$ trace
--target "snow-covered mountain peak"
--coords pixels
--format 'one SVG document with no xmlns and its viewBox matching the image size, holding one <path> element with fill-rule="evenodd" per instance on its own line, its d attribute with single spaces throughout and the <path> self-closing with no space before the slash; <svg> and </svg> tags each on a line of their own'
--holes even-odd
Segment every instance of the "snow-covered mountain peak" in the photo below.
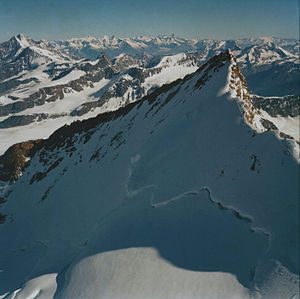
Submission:
<svg viewBox="0 0 300 299">
<path fill-rule="evenodd" d="M 14 36 L 7 42 L 14 44 L 14 47 L 16 47 L 18 51 L 14 53 L 15 54 L 10 53 L 10 58 L 15 58 L 25 49 L 30 49 L 34 55 L 44 57 L 51 60 L 67 60 L 70 58 L 65 55 L 56 51 L 54 51 L 47 46 L 44 41 L 38 42 L 35 41 L 29 37 L 24 35 L 25 34 L 19 34 Z M 7 47 L 6 42 L 1 44 L 0 43 L 0 47 L 4 47 L 3 48 Z M 8 49 L 10 52 L 14 52 L 14 49 Z"/>
<path fill-rule="evenodd" d="M 245 49 L 240 53 L 238 58 L 239 62 L 243 63 L 247 62 L 254 66 L 274 63 L 275 62 L 282 62 L 290 60 L 292 61 L 295 60 L 296 56 L 292 54 L 278 46 L 276 46 L 274 42 L 269 41 L 265 43 L 260 45 L 255 45 Z"/>
<path fill-rule="evenodd" d="M 20 46 L 24 48 L 28 47 L 33 43 L 32 39 L 31 39 L 23 34 L 21 33 L 11 38 L 15 39 L 18 42 Z"/>
<path fill-rule="evenodd" d="M 178 64 L 187 58 L 187 55 L 184 53 L 180 53 L 172 56 L 166 56 L 162 58 L 162 59 L 156 67 L 163 67 L 170 66 L 174 66 Z"/>
<path fill-rule="evenodd" d="M 29 75 L 24 73 L 30 71 L 37 70 L 39 67 L 44 66 L 44 69 L 40 69 L 39 71 L 42 75 L 44 70 L 45 72 L 46 65 L 51 63 L 58 64 L 68 63 L 72 61 L 69 56 L 58 51 L 54 49 L 49 48 L 45 42 L 35 42 L 30 38 L 22 34 L 18 34 L 20 35 L 13 36 L 10 40 L 0 44 L 0 81 L 15 79 L 21 75 Z M 14 86 L 14 84 L 8 84 L 8 86 Z M 0 87 L 0 92 L 3 91 Z M 30 75 L 26 77 L 27 80 Z"/>
<path fill-rule="evenodd" d="M 108 66 L 112 66 L 112 63 L 109 58 L 105 52 L 101 52 L 97 59 L 98 61 L 98 63 L 97 64 L 102 67 Z"/>
<path fill-rule="evenodd" d="M 121 53 L 112 60 L 112 63 L 116 69 L 120 72 L 121 72 L 131 67 L 137 67 L 142 65 L 142 61 L 134 58 L 130 56 L 125 53 Z"/>
</svg>

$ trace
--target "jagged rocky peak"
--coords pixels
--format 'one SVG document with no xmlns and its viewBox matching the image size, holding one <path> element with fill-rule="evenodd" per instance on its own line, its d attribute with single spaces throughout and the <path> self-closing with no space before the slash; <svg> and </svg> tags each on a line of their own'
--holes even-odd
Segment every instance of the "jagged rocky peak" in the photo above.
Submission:
<svg viewBox="0 0 300 299">
<path fill-rule="evenodd" d="M 29 37 L 21 33 L 19 34 L 12 37 L 12 38 L 16 40 L 20 45 L 25 46 L 25 47 L 31 45 L 29 44 L 35 42 Z"/>
<path fill-rule="evenodd" d="M 101 52 L 97 59 L 98 61 L 98 63 L 97 63 L 100 67 L 111 66 L 112 66 L 112 63 L 109 58 L 105 52 Z"/>
<path fill-rule="evenodd" d="M 14 56 L 21 47 L 20 43 L 19 43 L 17 38 L 15 36 L 11 38 L 11 39 L 0 44 L 0 62 L 5 61 L 9 59 Z"/>
<path fill-rule="evenodd" d="M 235 40 L 225 40 L 227 41 L 222 41 L 216 42 L 213 46 L 212 44 L 211 48 L 216 47 L 214 48 L 218 51 L 227 51 L 225 50 L 230 49 L 231 53 L 233 53 L 238 54 L 241 49 L 241 48 Z"/>
<path fill-rule="evenodd" d="M 67 55 L 63 54 L 58 51 L 51 49 L 45 45 L 42 45 L 34 41 L 30 38 L 24 35 L 20 34 L 13 37 L 8 41 L 0 44 L 0 80 L 2 81 L 15 76 L 19 73 L 23 71 L 31 71 L 41 66 L 52 62 L 59 63 L 63 63 L 71 60 Z M 9 83 L 6 88 L 9 88 Z"/>
<path fill-rule="evenodd" d="M 254 106 L 251 99 L 250 92 L 245 79 L 240 70 L 236 59 L 233 55 L 230 50 L 226 50 L 226 54 L 231 63 L 230 66 L 229 71 L 228 84 L 224 91 L 229 92 L 233 98 L 237 98 L 241 103 L 242 101 L 245 120 L 248 124 L 250 126 L 254 129 L 258 131 L 263 131 L 266 129 L 262 126 L 261 121 L 260 112 Z"/>
<path fill-rule="evenodd" d="M 115 57 L 114 58 L 112 61 L 113 64 L 116 69 L 120 72 L 121 72 L 131 67 L 138 66 L 142 65 L 141 64 L 141 61 L 128 55 L 125 53 L 121 53 L 121 54 Z"/>
<path fill-rule="evenodd" d="M 8 52 L 15 52 L 7 55 L 10 59 L 16 55 L 14 54 L 20 54 L 24 50 L 30 48 L 31 52 L 32 50 L 36 56 L 43 56 L 52 59 L 56 59 L 60 60 L 63 59 L 67 60 L 71 60 L 69 56 L 65 54 L 58 50 L 51 47 L 44 41 L 35 41 L 30 37 L 23 34 L 14 35 L 10 40 L 0 44 L 0 61 L 1 59 L 1 51 L 5 50 Z"/>
<path fill-rule="evenodd" d="M 17 54 L 20 49 L 24 49 L 33 45 L 37 45 L 32 39 L 28 37 L 23 34 L 19 34 L 10 38 L 10 40 L 0 44 L 0 61 L 2 60 L 6 61 L 13 57 Z"/>
<path fill-rule="evenodd" d="M 255 130 L 259 132 L 265 131 L 269 128 L 277 127 L 266 122 L 263 118 L 258 104 L 254 105 L 245 79 L 238 66 L 235 58 L 231 51 L 228 50 L 213 57 L 204 64 L 199 67 L 196 72 L 192 71 L 187 72 L 184 74 L 190 74 L 181 81 L 186 81 L 192 78 L 196 79 L 193 82 L 195 89 L 201 89 L 213 74 L 226 64 L 229 68 L 228 70 L 227 83 L 224 91 L 230 93 L 233 98 L 237 98 L 241 105 L 244 112 L 245 122 Z M 140 100 L 147 95 L 150 97 L 157 94 L 154 88 L 146 89 L 142 86 L 148 77 L 152 80 L 151 75 L 159 74 L 161 68 L 154 69 L 131 68 L 123 74 L 104 91 L 99 94 L 99 100 L 94 100 L 89 102 L 85 102 L 79 106 L 70 113 L 71 117 L 81 116 L 97 109 L 101 113 L 116 110 L 124 106 L 132 107 L 127 105 Z M 86 69 L 87 67 L 91 69 L 92 76 L 89 74 L 64 85 L 55 86 L 40 90 L 39 93 L 26 100 L 26 105 L 21 109 L 25 109 L 27 104 L 33 103 L 35 105 L 35 98 L 43 97 L 44 102 L 53 101 L 64 98 L 64 93 L 66 88 L 72 88 L 72 90 L 80 91 L 87 86 L 92 86 L 93 82 L 97 82 L 104 78 L 109 79 L 120 70 L 116 68 L 115 61 L 113 61 L 113 66 L 106 54 L 102 53 L 99 58 L 103 65 L 104 71 L 99 67 L 98 63 L 91 65 L 87 63 L 82 66 Z M 2 122 L 2 126 L 12 126 L 20 121 L 29 123 L 47 118 L 57 117 L 57 115 L 50 116 L 46 115 L 40 115 L 18 116 L 14 118 L 8 118 Z M 179 78 L 177 76 L 168 82 L 174 81 Z M 113 103 L 111 99 L 119 99 Z M 116 59 L 123 59 L 123 55 Z M 40 138 L 44 136 L 36 136 L 36 138 Z M 48 100 L 47 94 L 51 96 Z M 2 113 L 6 112 L 2 108 Z M 69 133 L 73 129 L 68 129 Z M 159 88 L 157 92 L 162 91 Z M 7 109 L 6 114 L 10 111 Z M 94 112 L 93 116 L 97 115 Z M 65 116 L 65 113 L 60 116 Z"/>
</svg>

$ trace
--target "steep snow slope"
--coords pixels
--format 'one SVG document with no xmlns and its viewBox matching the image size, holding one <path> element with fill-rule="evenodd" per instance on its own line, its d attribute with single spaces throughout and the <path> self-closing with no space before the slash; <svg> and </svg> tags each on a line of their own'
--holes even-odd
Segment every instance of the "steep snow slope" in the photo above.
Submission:
<svg viewBox="0 0 300 299">
<path fill-rule="evenodd" d="M 198 298 L 199 294 L 215 298 L 238 298 L 268 296 L 281 298 L 298 296 L 298 250 L 298 185 L 299 179 L 298 164 L 289 152 L 290 144 L 286 141 L 277 139 L 271 131 L 254 135 L 252 113 L 257 113 L 255 106 L 251 108 L 246 91 L 241 98 L 242 78 L 231 55 L 227 53 L 215 57 L 195 73 L 158 89 L 142 100 L 115 111 L 61 128 L 48 139 L 37 144 L 32 153 L 30 163 L 18 180 L 3 191 L 0 232 L 2 240 L 0 254 L 0 294 L 19 289 L 26 280 L 50 273 L 58 273 L 56 298 L 152 298 Z M 228 99 L 229 93 L 240 97 L 238 102 Z M 21 297 L 25 287 L 18 291 Z"/>
</svg>

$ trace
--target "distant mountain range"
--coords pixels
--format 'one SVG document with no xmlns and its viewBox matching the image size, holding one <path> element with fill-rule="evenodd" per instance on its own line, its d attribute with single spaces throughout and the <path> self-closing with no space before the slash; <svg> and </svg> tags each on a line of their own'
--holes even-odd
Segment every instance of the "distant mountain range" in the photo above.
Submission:
<svg viewBox="0 0 300 299">
<path fill-rule="evenodd" d="M 67 40 L 47 41 L 39 41 L 39 44 L 48 47 L 83 58 L 95 59 L 98 55 L 99 51 L 105 51 L 111 57 L 118 55 L 124 52 L 131 55 L 142 55 L 144 54 L 155 55 L 159 54 L 164 55 L 169 55 L 181 52 L 200 50 L 207 53 L 218 50 L 225 50 L 229 48 L 233 51 L 237 50 L 237 51 L 253 46 L 260 46 L 269 43 L 273 43 L 276 47 L 280 47 L 296 56 L 298 54 L 299 46 L 299 42 L 295 39 L 285 39 L 268 37 L 256 38 L 249 38 L 234 40 L 227 40 L 221 41 L 205 39 L 201 40 L 184 38 L 177 37 L 173 35 L 167 36 L 146 37 L 144 36 L 133 38 L 122 38 L 114 36 L 105 36 L 102 38 L 89 37 L 83 38 L 75 38 Z"/>
<path fill-rule="evenodd" d="M 173 55 L 177 53 L 186 52 L 196 53 L 199 61 L 205 61 L 221 51 L 229 49 L 234 53 L 244 74 L 248 80 L 248 84 L 251 90 L 264 96 L 282 96 L 288 94 L 299 94 L 299 41 L 294 39 L 285 39 L 268 37 L 218 41 L 214 40 L 201 40 L 182 38 L 173 35 L 169 36 L 148 37 L 126 38 L 121 38 L 114 36 L 110 37 L 96 38 L 91 37 L 49 42 L 43 41 L 41 44 L 51 48 L 76 57 L 94 59 L 99 55 L 99 51 L 105 51 L 110 58 L 123 53 L 148 60 L 152 58 L 156 60 L 165 55 Z M 266 79 L 268 82 L 263 83 Z"/>
</svg>

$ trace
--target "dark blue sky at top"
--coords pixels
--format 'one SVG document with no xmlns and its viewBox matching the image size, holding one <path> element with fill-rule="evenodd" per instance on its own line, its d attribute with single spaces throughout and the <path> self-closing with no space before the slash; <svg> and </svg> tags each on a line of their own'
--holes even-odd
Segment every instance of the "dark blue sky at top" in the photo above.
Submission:
<svg viewBox="0 0 300 299">
<path fill-rule="evenodd" d="M 183 37 L 222 39 L 233 39 L 245 37 L 271 36 L 293 38 L 299 38 L 299 7 L 298 0 L 166 0 L 77 0 L 0 0 L 0 41 L 8 40 L 12 35 L 23 33 L 35 39 L 60 39 L 74 37 L 113 35 L 124 37 L 147 35 L 174 34 Z"/>
</svg>

